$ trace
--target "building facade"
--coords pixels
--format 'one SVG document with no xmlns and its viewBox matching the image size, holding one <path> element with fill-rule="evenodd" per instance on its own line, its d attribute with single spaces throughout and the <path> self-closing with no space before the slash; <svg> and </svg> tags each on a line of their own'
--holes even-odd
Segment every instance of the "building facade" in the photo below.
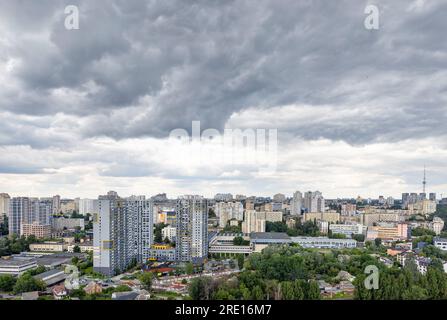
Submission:
<svg viewBox="0 0 447 320">
<path fill-rule="evenodd" d="M 176 209 L 177 220 L 176 225 L 177 232 L 176 251 L 177 260 L 183 262 L 200 261 L 208 257 L 208 233 L 207 229 L 208 223 L 208 210 L 207 201 L 201 196 L 194 195 L 192 196 L 182 196 L 177 200 Z"/>
<path fill-rule="evenodd" d="M 94 201 L 93 214 L 93 222 L 94 270 L 106 275 L 114 275 L 124 271 L 134 262 L 145 262 L 149 257 L 149 253 L 153 240 L 153 206 L 151 200 L 127 200 L 120 198 L 114 193 L 110 193 L 106 196 L 100 196 L 99 199 Z"/>
</svg>

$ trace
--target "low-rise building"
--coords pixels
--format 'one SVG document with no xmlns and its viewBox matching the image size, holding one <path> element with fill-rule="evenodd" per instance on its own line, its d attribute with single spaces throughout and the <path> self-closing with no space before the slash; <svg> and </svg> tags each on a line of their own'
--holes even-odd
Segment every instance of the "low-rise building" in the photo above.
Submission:
<svg viewBox="0 0 447 320">
<path fill-rule="evenodd" d="M 378 238 L 385 240 L 404 240 L 409 238 L 410 229 L 407 223 L 379 223 L 378 225 L 369 227 L 367 233 L 367 240 L 374 240 Z"/>
<path fill-rule="evenodd" d="M 60 217 L 58 218 L 53 218 L 52 222 L 52 226 L 54 230 L 54 231 L 73 230 L 78 228 L 84 231 L 85 227 L 84 219 L 78 219 L 70 218 Z"/>
<path fill-rule="evenodd" d="M 37 243 L 33 243 L 29 245 L 30 251 L 33 252 L 62 252 L 67 251 L 68 246 L 66 243 L 62 242 L 53 242 L 47 241 L 49 242 Z"/>
<path fill-rule="evenodd" d="M 357 241 L 352 239 L 333 239 L 325 237 L 291 237 L 291 242 L 298 244 L 303 247 L 306 248 L 332 249 L 355 248 L 357 245 Z"/>
<path fill-rule="evenodd" d="M 329 226 L 329 230 L 331 230 L 332 234 L 342 234 L 348 237 L 351 237 L 354 233 L 354 235 L 359 234 L 366 234 L 367 228 L 366 226 L 359 224 L 330 224 Z"/>
<path fill-rule="evenodd" d="M 98 283 L 94 281 L 91 281 L 91 282 L 86 285 L 88 286 L 85 286 L 83 290 L 84 290 L 85 293 L 90 295 L 94 294 L 98 294 L 102 293 L 103 289 L 101 285 Z"/>
<path fill-rule="evenodd" d="M 247 235 L 241 234 L 224 233 L 216 236 L 209 243 L 210 247 L 209 249 L 209 253 L 222 254 L 249 254 L 253 252 L 253 248 L 251 244 L 245 245 L 233 245 L 233 239 L 239 236 L 243 238 L 244 240 L 249 241 L 250 239 Z"/>
<path fill-rule="evenodd" d="M 64 299 L 67 295 L 68 294 L 66 289 L 64 285 L 62 284 L 54 287 L 53 287 L 52 291 L 54 299 L 56 300 L 60 300 Z"/>
<path fill-rule="evenodd" d="M 36 259 L 30 258 L 8 257 L 0 259 L 0 274 L 4 274 L 18 276 L 22 275 L 26 271 L 37 268 L 37 264 Z"/>
<path fill-rule="evenodd" d="M 338 223 L 340 220 L 340 213 L 339 213 L 335 211 L 327 211 L 323 212 L 314 212 L 304 213 L 304 221 L 316 221 L 320 220 L 322 221 L 326 221 L 330 223 Z"/>
<path fill-rule="evenodd" d="M 253 252 L 261 252 L 262 250 L 270 245 L 287 244 L 292 242 L 291 238 L 285 233 L 269 232 L 254 232 L 250 234 L 250 241 L 253 248 Z"/>
<path fill-rule="evenodd" d="M 170 242 L 175 241 L 176 235 L 176 231 L 177 231 L 176 227 L 168 226 L 161 230 L 162 234 L 162 238 L 164 239 L 168 238 Z"/>
<path fill-rule="evenodd" d="M 444 251 L 447 251 L 447 239 L 445 238 L 443 238 L 437 237 L 433 239 L 434 245 L 438 248 Z"/>
<path fill-rule="evenodd" d="M 171 247 L 167 245 L 152 245 L 150 251 L 149 249 L 148 256 L 150 261 L 165 261 L 167 262 L 172 261 L 176 261 L 176 249 Z"/>
<path fill-rule="evenodd" d="M 53 269 L 34 276 L 35 279 L 42 280 L 47 286 L 51 286 L 64 282 L 67 277 L 67 274 L 63 271 L 65 270 L 57 269 Z"/>
<path fill-rule="evenodd" d="M 67 246 L 67 251 L 71 253 L 75 251 L 75 247 L 79 247 L 79 249 L 81 253 L 94 252 L 94 247 L 93 242 L 86 242 L 82 243 L 79 243 L 71 244 Z"/>
<path fill-rule="evenodd" d="M 21 227 L 21 235 L 25 237 L 28 237 L 32 235 L 39 239 L 46 239 L 51 237 L 51 225 L 45 225 L 37 223 L 32 223 L 34 224 L 22 224 Z"/>
</svg>

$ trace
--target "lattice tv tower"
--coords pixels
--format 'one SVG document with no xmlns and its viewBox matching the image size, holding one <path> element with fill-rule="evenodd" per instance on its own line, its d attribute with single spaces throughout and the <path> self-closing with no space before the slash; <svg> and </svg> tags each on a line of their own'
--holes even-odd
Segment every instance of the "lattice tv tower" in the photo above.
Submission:
<svg viewBox="0 0 447 320">
<path fill-rule="evenodd" d="M 424 164 L 424 169 L 423 180 L 422 185 L 423 183 L 423 191 L 424 195 L 426 192 L 426 167 Z"/>
</svg>

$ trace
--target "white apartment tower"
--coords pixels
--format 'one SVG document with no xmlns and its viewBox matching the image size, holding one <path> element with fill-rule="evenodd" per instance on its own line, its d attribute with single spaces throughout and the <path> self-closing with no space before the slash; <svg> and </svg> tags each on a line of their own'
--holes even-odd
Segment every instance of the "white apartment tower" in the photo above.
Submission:
<svg viewBox="0 0 447 320">
<path fill-rule="evenodd" d="M 303 197 L 301 192 L 300 191 L 296 191 L 293 195 L 291 206 L 291 215 L 297 216 L 301 215 L 301 209 L 303 205 Z"/>
<path fill-rule="evenodd" d="M 177 223 L 176 227 L 177 231 L 176 242 L 176 257 L 178 261 L 189 262 L 200 261 L 208 256 L 208 231 L 207 233 L 208 218 L 207 201 L 201 196 L 194 195 L 190 196 L 183 196 L 178 198 L 176 206 Z"/>
<path fill-rule="evenodd" d="M 0 223 L 3 222 L 4 216 L 8 216 L 9 212 L 10 197 L 8 194 L 4 193 L 0 193 Z"/>
<path fill-rule="evenodd" d="M 15 197 L 10 200 L 9 215 L 8 213 L 9 219 L 9 234 L 12 235 L 14 234 L 19 235 L 21 234 L 21 226 L 23 222 L 24 217 L 28 217 L 30 214 L 31 206 L 30 199 L 26 197 Z"/>
<path fill-rule="evenodd" d="M 316 212 L 324 212 L 325 210 L 325 201 L 323 196 L 321 192 L 317 191 L 313 192 L 309 191 L 305 193 L 304 200 L 304 206 L 307 210 L 307 212 Z"/>
<path fill-rule="evenodd" d="M 133 262 L 145 262 L 149 257 L 149 251 L 153 242 L 153 206 L 151 200 L 128 200 L 120 198 L 116 195 L 109 193 L 109 196 L 100 196 L 98 200 L 93 200 L 93 216 L 94 270 L 106 275 L 111 276 L 124 271 Z"/>
</svg>

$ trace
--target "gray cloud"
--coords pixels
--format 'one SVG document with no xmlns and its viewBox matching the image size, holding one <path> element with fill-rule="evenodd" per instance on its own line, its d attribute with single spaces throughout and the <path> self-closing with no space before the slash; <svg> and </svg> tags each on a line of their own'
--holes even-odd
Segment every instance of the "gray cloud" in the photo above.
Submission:
<svg viewBox="0 0 447 320">
<path fill-rule="evenodd" d="M 296 141 L 330 140 L 335 146 L 344 141 L 355 148 L 373 146 L 378 143 L 411 144 L 420 149 L 427 140 L 437 145 L 436 151 L 418 152 L 419 159 L 407 158 L 402 154 L 397 158 L 394 172 L 382 172 L 413 185 L 418 178 L 414 170 L 426 161 L 432 163 L 433 181 L 441 185 L 443 153 L 447 148 L 441 141 L 447 137 L 447 43 L 445 35 L 447 2 L 439 1 L 375 1 L 380 10 L 381 30 L 368 32 L 363 26 L 365 5 L 370 1 L 301 1 L 279 0 L 241 1 L 177 0 L 167 1 L 111 0 L 99 1 L 77 0 L 0 0 L 0 116 L 3 121 L 0 127 L 0 143 L 10 155 L 0 160 L 0 173 L 58 173 L 52 176 L 55 181 L 82 181 L 82 172 L 91 168 L 90 176 L 97 174 L 99 178 L 154 177 L 184 185 L 206 181 L 234 186 L 238 181 L 254 188 L 275 188 L 281 184 L 275 180 L 296 175 L 295 168 L 289 168 L 291 152 Z M 265 185 L 258 183 L 251 167 L 240 167 L 237 174 L 230 168 L 196 168 L 190 171 L 161 163 L 157 158 L 157 144 L 141 153 L 137 142 L 147 143 L 146 138 L 153 137 L 159 142 L 174 128 L 190 129 L 192 120 L 200 120 L 202 129 L 231 127 L 244 128 L 278 128 L 280 138 L 279 161 L 284 162 L 277 177 L 267 179 Z M 64 28 L 64 7 L 70 4 L 78 5 L 81 13 L 80 30 L 69 31 Z M 373 164 L 370 171 L 360 166 L 357 170 L 364 170 L 366 181 L 381 180 L 371 172 L 379 168 Z M 108 138 L 115 141 L 97 147 L 94 141 Z M 16 146 L 31 146 L 25 152 Z M 187 160 L 189 155 L 182 155 L 177 161 Z M 299 177 L 294 183 L 310 181 Z M 344 167 L 341 155 L 337 165 Z M 378 160 L 380 154 L 369 156 Z"/>
<path fill-rule="evenodd" d="M 6 35 L 17 40 L 2 49 L 4 59 L 13 58 L 22 61 L 11 75 L 20 85 L 11 92 L 0 92 L 5 98 L 0 105 L 2 109 L 21 114 L 50 115 L 60 112 L 80 116 L 80 122 L 89 124 L 78 132 L 85 136 L 107 135 L 116 139 L 144 136 L 165 136 L 173 127 L 189 129 L 192 120 L 201 120 L 204 126 L 221 129 L 232 114 L 250 107 L 270 107 L 288 104 L 333 105 L 335 113 L 357 105 L 368 105 L 373 112 L 358 115 L 360 120 L 383 122 L 383 112 L 397 108 L 407 115 L 404 119 L 388 118 L 380 125 L 368 125 L 355 128 L 344 128 L 342 122 L 326 122 L 320 136 L 357 143 L 364 143 L 382 136 L 399 139 L 401 128 L 410 124 L 418 130 L 405 130 L 409 135 L 428 136 L 442 132 L 446 114 L 446 93 L 447 79 L 445 74 L 434 75 L 446 67 L 446 43 L 444 34 L 447 24 L 442 14 L 447 5 L 440 1 L 428 4 L 423 9 L 408 11 L 409 1 L 378 2 L 381 12 L 381 30 L 372 32 L 363 28 L 364 10 L 367 1 L 329 3 L 325 1 L 260 1 L 255 5 L 245 1 L 114 1 L 96 2 L 80 1 L 24 1 L 20 2 L 2 1 L 6 8 L 1 15 L 6 18 Z M 63 26 L 65 4 L 79 4 L 81 15 L 81 30 L 68 32 Z M 411 83 L 420 83 L 430 78 L 437 82 L 436 86 L 419 89 Z M 298 127 L 296 134 L 308 138 L 316 135 Z"/>
</svg>

